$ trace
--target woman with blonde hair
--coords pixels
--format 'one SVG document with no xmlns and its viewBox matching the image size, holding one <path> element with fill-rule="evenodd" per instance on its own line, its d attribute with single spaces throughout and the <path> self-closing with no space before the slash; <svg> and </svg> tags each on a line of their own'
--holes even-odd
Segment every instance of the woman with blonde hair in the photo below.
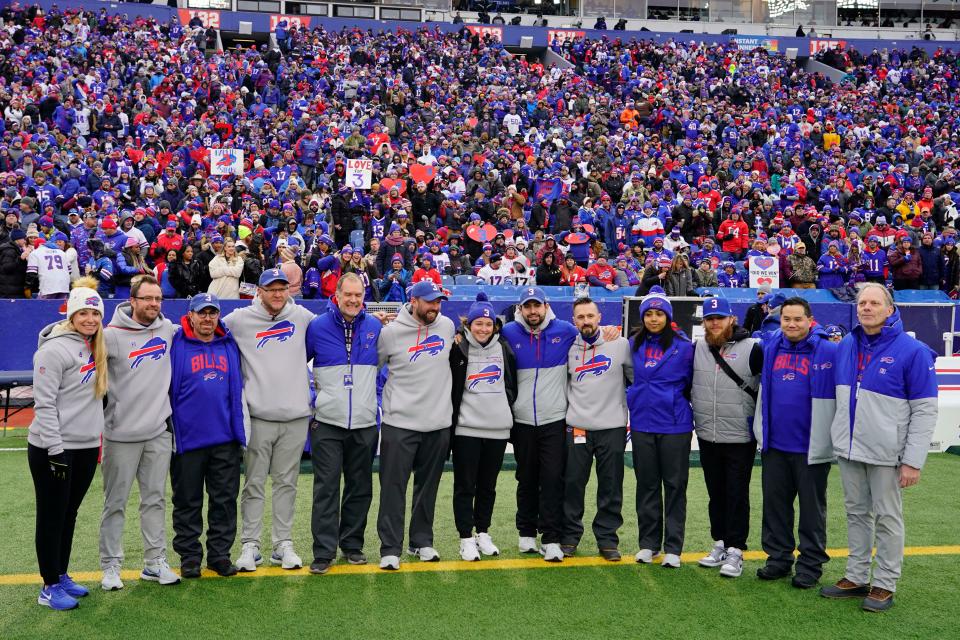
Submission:
<svg viewBox="0 0 960 640">
<path fill-rule="evenodd" d="M 38 604 L 57 610 L 66 610 L 78 607 L 78 598 L 88 595 L 87 589 L 75 583 L 67 574 L 78 510 L 96 472 L 100 440 L 104 425 L 103 398 L 107 390 L 107 354 L 102 323 L 104 308 L 94 280 L 88 277 L 78 280 L 67 301 L 67 319 L 50 324 L 40 331 L 38 349 L 34 356 L 34 388 L 35 414 L 28 433 L 28 460 L 36 495 L 36 526 L 35 543 L 40 572 L 44 583 L 38 598 Z"/>
<path fill-rule="evenodd" d="M 243 273 L 244 261 L 236 252 L 236 241 L 231 237 L 226 237 L 221 251 L 210 261 L 209 268 L 211 282 L 207 292 L 214 294 L 220 299 L 239 299 L 240 291 L 240 279 Z"/>
</svg>

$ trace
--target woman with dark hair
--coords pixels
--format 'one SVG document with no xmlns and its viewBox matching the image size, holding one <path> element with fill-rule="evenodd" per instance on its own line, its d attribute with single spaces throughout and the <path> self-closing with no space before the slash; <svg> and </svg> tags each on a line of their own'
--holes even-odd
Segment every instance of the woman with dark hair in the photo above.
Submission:
<svg viewBox="0 0 960 640">
<path fill-rule="evenodd" d="M 693 426 L 693 414 L 689 400 L 693 371 L 693 345 L 687 337 L 672 326 L 672 307 L 661 288 L 654 286 L 641 303 L 640 310 L 642 325 L 633 338 L 634 381 L 627 390 L 627 401 L 630 414 L 633 466 L 637 482 L 636 499 L 640 549 L 635 558 L 638 563 L 650 563 L 663 550 L 662 566 L 670 568 L 679 568 L 685 533 L 686 493 Z"/>
<path fill-rule="evenodd" d="M 178 298 L 190 298 L 199 292 L 200 268 L 199 264 L 194 258 L 194 250 L 192 245 L 185 243 L 178 253 L 176 261 L 168 266 L 170 273 L 170 282 L 176 290 Z"/>
<path fill-rule="evenodd" d="M 537 267 L 536 274 L 536 284 L 539 286 L 561 286 L 561 272 L 554 253 L 550 252 L 544 254 L 542 263 Z"/>
<path fill-rule="evenodd" d="M 960 286 L 960 259 L 958 259 L 958 252 L 956 246 L 956 240 L 953 236 L 949 236 L 944 241 L 941 247 L 941 267 L 940 271 L 941 275 L 940 289 L 952 297 L 956 299 L 958 286 Z"/>
</svg>

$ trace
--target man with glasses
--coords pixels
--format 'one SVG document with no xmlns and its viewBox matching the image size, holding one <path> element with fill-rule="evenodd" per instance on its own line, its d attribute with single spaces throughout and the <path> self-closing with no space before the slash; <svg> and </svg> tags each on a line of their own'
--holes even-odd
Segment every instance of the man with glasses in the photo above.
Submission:
<svg viewBox="0 0 960 640">
<path fill-rule="evenodd" d="M 174 549 L 181 557 L 181 577 L 196 578 L 201 574 L 204 488 L 208 496 L 207 549 L 207 567 L 221 576 L 237 574 L 237 568 L 230 560 L 230 551 L 236 537 L 237 521 L 237 501 L 240 479 L 241 449 L 246 442 L 242 401 L 243 389 L 239 349 L 233 337 L 220 320 L 220 303 L 217 297 L 207 292 L 192 297 L 188 314 L 181 319 L 181 330 L 174 335 L 171 348 L 172 383 L 170 389 L 172 420 L 176 450 L 172 462 Z"/>
<path fill-rule="evenodd" d="M 250 429 L 245 457 L 246 477 L 241 496 L 242 550 L 237 566 L 240 571 L 253 572 L 261 562 L 260 546 L 267 474 L 272 478 L 272 563 L 286 569 L 300 569 L 302 562 L 293 549 L 292 532 L 300 459 L 306 441 L 311 405 L 305 342 L 308 327 L 315 315 L 290 298 L 288 278 L 280 268 L 265 270 L 259 280 L 258 294 L 249 306 L 237 309 L 222 320 L 232 333 L 240 350 L 247 408 L 250 416 Z"/>
<path fill-rule="evenodd" d="M 103 572 L 101 587 L 109 591 L 123 589 L 120 573 L 123 561 L 123 533 L 126 507 L 134 479 L 139 484 L 141 529 L 144 549 L 144 566 L 140 578 L 169 586 L 181 581 L 166 562 L 165 493 L 172 446 L 168 422 L 171 412 L 168 390 L 171 378 L 169 347 L 176 327 L 161 314 L 162 292 L 156 278 L 147 274 L 132 279 L 129 301 L 119 305 L 104 333 L 108 357 L 110 388 L 107 398 L 103 439 L 102 468 L 105 497 L 100 529 L 99 556 Z"/>
</svg>

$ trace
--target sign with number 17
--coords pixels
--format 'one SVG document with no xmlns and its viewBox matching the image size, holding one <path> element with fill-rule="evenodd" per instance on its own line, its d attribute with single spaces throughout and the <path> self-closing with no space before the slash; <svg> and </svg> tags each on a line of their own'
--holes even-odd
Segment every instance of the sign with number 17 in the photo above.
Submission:
<svg viewBox="0 0 960 640">
<path fill-rule="evenodd" d="M 373 163 L 372 159 L 364 158 L 357 158 L 355 159 L 347 159 L 346 170 L 346 185 L 353 189 L 370 189 L 372 182 L 372 175 Z"/>
</svg>

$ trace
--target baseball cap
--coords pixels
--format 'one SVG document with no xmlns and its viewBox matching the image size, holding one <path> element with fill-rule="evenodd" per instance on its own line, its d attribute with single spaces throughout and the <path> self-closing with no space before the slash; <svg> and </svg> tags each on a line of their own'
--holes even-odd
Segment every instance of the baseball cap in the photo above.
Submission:
<svg viewBox="0 0 960 640">
<path fill-rule="evenodd" d="M 194 312 L 198 312 L 206 308 L 211 307 L 219 311 L 221 309 L 218 297 L 209 293 L 201 293 L 193 296 L 190 301 L 189 310 Z"/>
<path fill-rule="evenodd" d="M 729 303 L 725 298 L 712 297 L 706 299 L 703 304 L 702 313 L 703 319 L 711 316 L 732 317 L 734 316 Z"/>
<path fill-rule="evenodd" d="M 410 291 L 409 298 L 418 298 L 430 302 L 438 299 L 447 300 L 447 297 L 440 286 L 433 282 L 427 280 L 423 280 L 413 285 Z"/>
<path fill-rule="evenodd" d="M 523 290 L 520 297 L 519 304 L 522 305 L 529 301 L 534 300 L 539 302 L 542 304 L 546 304 L 547 300 L 544 291 L 538 287 L 528 287 Z"/>
<path fill-rule="evenodd" d="M 289 284 L 289 280 L 283 271 L 277 267 L 272 269 L 266 270 L 261 274 L 259 281 L 259 287 L 265 287 L 272 283 L 280 281 Z"/>
</svg>

